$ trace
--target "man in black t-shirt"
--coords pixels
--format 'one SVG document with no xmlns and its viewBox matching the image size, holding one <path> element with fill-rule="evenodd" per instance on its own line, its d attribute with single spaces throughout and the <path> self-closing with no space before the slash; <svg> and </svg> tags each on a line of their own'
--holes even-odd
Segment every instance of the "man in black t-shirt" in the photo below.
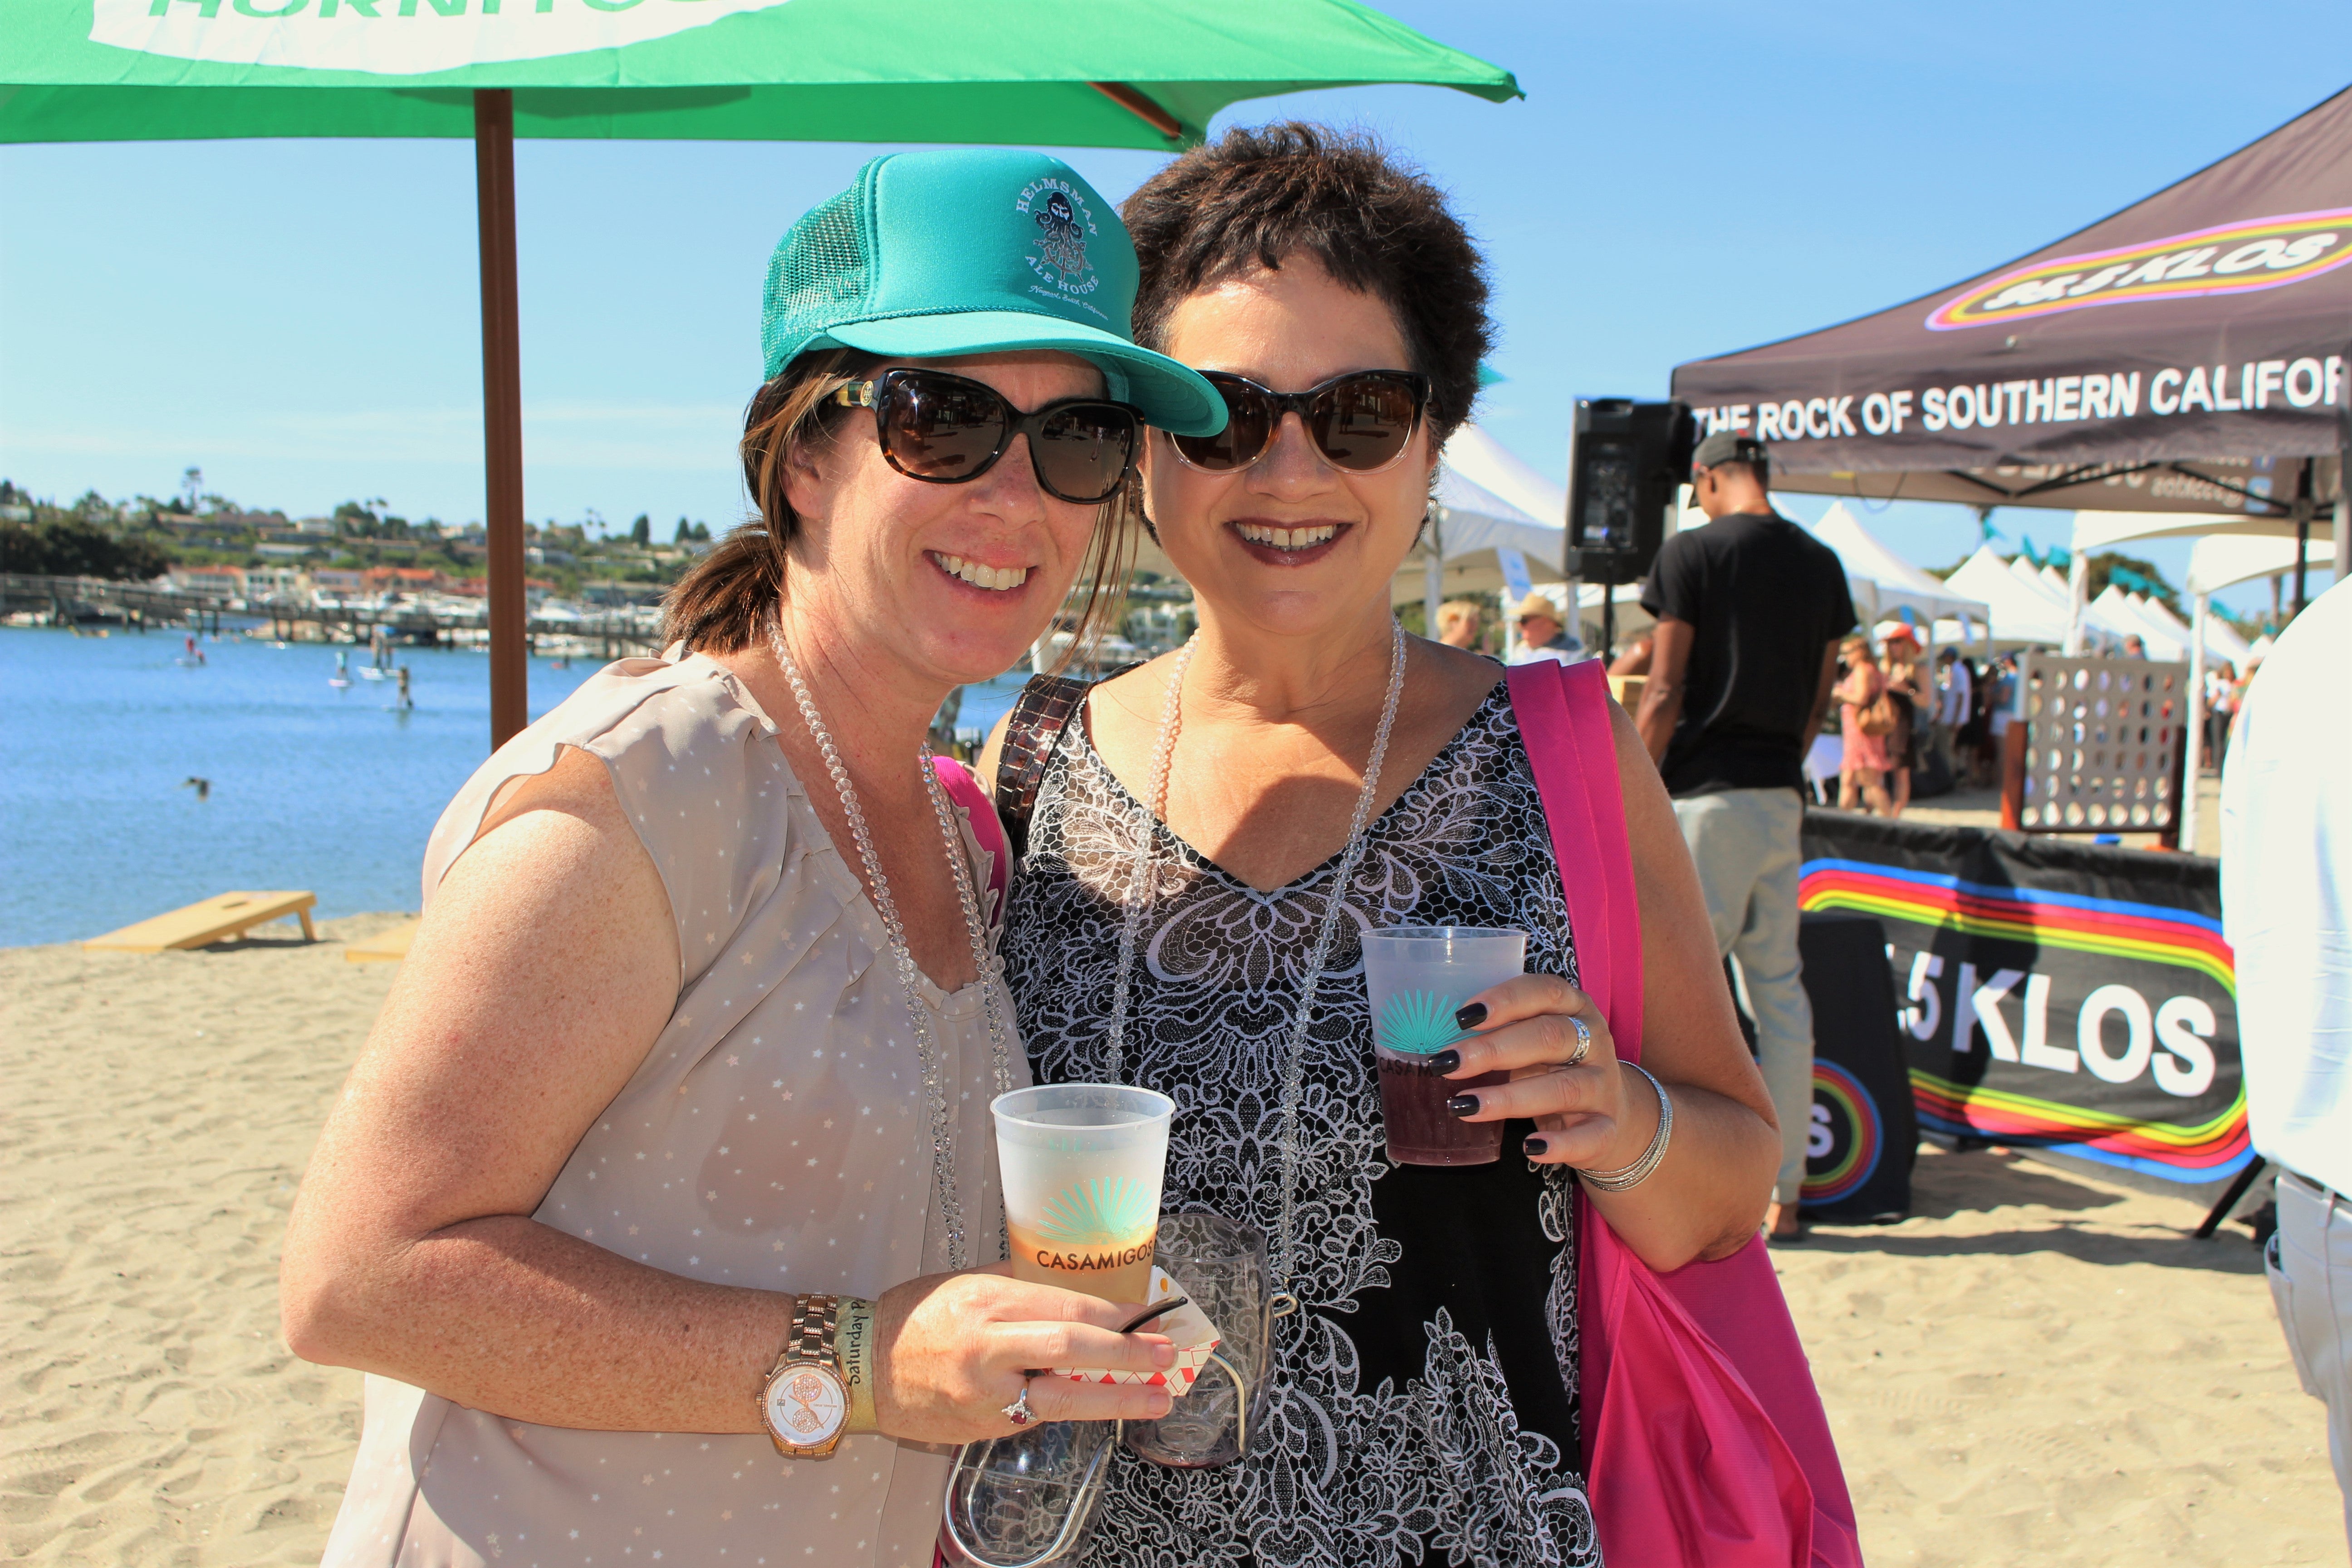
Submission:
<svg viewBox="0 0 2352 1568">
<path fill-rule="evenodd" d="M 1819 729 L 1835 679 L 1838 640 L 1856 624 L 1844 572 L 1836 555 L 1799 526 L 1773 513 L 1767 490 L 1769 459 L 1761 441 L 1721 432 L 1701 441 L 1693 458 L 1692 488 L 1710 523 L 1668 539 L 1656 558 L 1641 600 L 1658 623 L 1636 724 L 1666 784 L 1703 884 L 1718 951 L 1737 962 L 1758 1032 L 1759 1059 L 1780 1125 L 1783 1155 L 1769 1223 L 1775 1237 L 1795 1237 L 1812 1100 L 1812 1022 L 1798 952 L 1803 755 Z"/>
</svg>

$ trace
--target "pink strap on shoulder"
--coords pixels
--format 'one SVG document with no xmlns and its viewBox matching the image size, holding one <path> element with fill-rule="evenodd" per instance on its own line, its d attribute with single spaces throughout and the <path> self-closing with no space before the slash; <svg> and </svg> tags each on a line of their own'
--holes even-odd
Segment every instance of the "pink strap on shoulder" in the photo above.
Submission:
<svg viewBox="0 0 2352 1568">
<path fill-rule="evenodd" d="M 1581 989 L 1600 1002 L 1622 1059 L 1640 1059 L 1643 1017 L 1640 924 L 1603 667 L 1595 659 L 1564 667 L 1549 660 L 1512 667 L 1507 675 L 1508 691 L 1554 841 Z M 1567 787 L 1580 779 L 1582 790 Z"/>
<path fill-rule="evenodd" d="M 993 804 L 969 768 L 952 758 L 934 755 L 932 767 L 952 802 L 967 811 L 975 839 L 991 856 L 991 867 L 983 904 L 983 923 L 992 927 L 1003 918 L 1011 868 L 1008 843 Z"/>
</svg>

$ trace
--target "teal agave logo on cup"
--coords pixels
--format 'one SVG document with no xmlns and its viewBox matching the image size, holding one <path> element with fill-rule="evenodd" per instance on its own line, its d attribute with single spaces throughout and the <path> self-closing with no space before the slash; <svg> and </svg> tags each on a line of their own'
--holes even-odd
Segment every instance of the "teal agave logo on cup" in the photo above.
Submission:
<svg viewBox="0 0 2352 1568">
<path fill-rule="evenodd" d="M 1047 1204 L 1036 1232 L 1046 1239 L 1071 1247 L 1104 1247 L 1129 1243 L 1156 1227 L 1156 1196 L 1144 1184 L 1126 1177 L 1084 1180 L 1065 1190 Z"/>
<path fill-rule="evenodd" d="M 1455 1026 L 1454 999 L 1445 994 L 1415 990 L 1392 994 L 1381 1012 L 1375 1029 L 1375 1043 L 1381 1048 L 1399 1055 L 1430 1056 L 1467 1037 Z"/>
</svg>

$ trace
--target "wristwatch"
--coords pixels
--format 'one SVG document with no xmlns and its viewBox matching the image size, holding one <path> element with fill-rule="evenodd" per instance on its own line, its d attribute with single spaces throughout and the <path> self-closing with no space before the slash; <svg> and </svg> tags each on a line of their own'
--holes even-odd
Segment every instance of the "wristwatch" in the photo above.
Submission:
<svg viewBox="0 0 2352 1568">
<path fill-rule="evenodd" d="M 838 1300 L 830 1294 L 799 1296 L 790 1332 L 767 1379 L 759 1402 L 767 1430 L 779 1453 L 790 1458 L 828 1459 L 835 1451 L 846 1427 L 850 1407 L 849 1391 L 839 1365 L 835 1342 Z"/>
</svg>

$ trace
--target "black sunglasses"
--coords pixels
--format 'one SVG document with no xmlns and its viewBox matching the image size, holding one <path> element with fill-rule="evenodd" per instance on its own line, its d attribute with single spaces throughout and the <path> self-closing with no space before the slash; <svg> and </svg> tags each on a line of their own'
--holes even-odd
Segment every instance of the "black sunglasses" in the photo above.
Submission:
<svg viewBox="0 0 2352 1568">
<path fill-rule="evenodd" d="M 836 405 L 875 409 L 878 444 L 892 468 L 914 479 L 942 484 L 970 482 L 989 471 L 1018 436 L 1027 436 L 1034 473 L 1042 489 L 1066 502 L 1095 505 L 1116 494 L 1134 464 L 1141 422 L 1139 409 L 1098 397 L 1059 400 L 1025 414 L 984 383 L 939 371 L 896 367 L 873 379 L 845 384 L 831 395 Z"/>
<path fill-rule="evenodd" d="M 1190 466 L 1211 472 L 1230 472 L 1254 464 L 1271 448 L 1285 415 L 1296 413 L 1319 452 L 1332 465 L 1357 473 L 1375 473 L 1402 458 L 1423 417 L 1430 392 L 1429 378 L 1414 372 L 1381 370 L 1345 374 L 1296 394 L 1280 394 L 1238 375 L 1215 371 L 1202 373 L 1225 401 L 1229 416 L 1225 427 L 1213 437 L 1171 436 L 1177 455 Z"/>
</svg>

